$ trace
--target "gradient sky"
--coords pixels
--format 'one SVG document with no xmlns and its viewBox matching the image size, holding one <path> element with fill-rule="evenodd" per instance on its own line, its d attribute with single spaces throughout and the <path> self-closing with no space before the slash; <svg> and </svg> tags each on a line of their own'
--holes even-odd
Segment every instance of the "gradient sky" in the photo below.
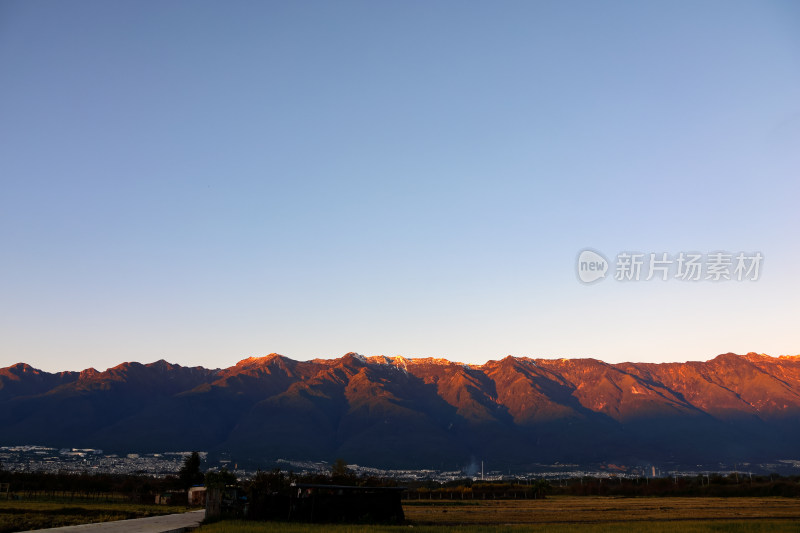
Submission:
<svg viewBox="0 0 800 533">
<path fill-rule="evenodd" d="M 346 352 L 444 358 L 477 364 L 506 356 L 599 358 L 609 362 L 706 360 L 722 353 L 799 354 L 800 278 L 800 4 L 792 1 L 524 2 L 414 1 L 268 2 L 3 0 L 0 4 L 0 367 L 23 361 L 47 371 L 105 368 L 130 360 L 225 368 L 243 358 L 277 352 L 295 359 L 339 357 Z M 576 257 L 587 246 L 613 260 L 618 252 L 759 251 L 764 257 L 759 281 L 614 281 L 583 285 L 576 277 Z"/>
</svg>

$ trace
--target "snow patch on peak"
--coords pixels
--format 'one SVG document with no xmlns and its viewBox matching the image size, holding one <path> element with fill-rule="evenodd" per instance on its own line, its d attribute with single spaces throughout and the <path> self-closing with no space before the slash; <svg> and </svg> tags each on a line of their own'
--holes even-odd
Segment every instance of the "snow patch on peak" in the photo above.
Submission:
<svg viewBox="0 0 800 533">
<path fill-rule="evenodd" d="M 256 363 L 268 363 L 276 359 L 284 357 L 279 354 L 275 353 L 271 353 L 265 356 L 252 356 L 241 360 L 236 363 L 236 366 L 245 366 L 250 365 Z"/>
<path fill-rule="evenodd" d="M 448 359 L 440 358 L 435 358 L 429 357 L 427 358 L 414 358 L 406 360 L 408 363 L 415 364 L 425 364 L 441 366 L 459 365 L 466 366 L 464 363 L 456 361 L 449 361 Z"/>
<path fill-rule="evenodd" d="M 366 357 L 362 355 L 355 352 L 349 352 L 344 355 L 344 357 L 350 356 L 364 363 L 367 363 L 368 361 Z"/>
<path fill-rule="evenodd" d="M 366 358 L 366 361 L 371 364 L 394 366 L 399 365 L 398 361 L 398 357 L 390 357 L 382 355 L 372 356 Z M 399 358 L 402 361 L 404 361 L 402 357 Z"/>
<path fill-rule="evenodd" d="M 393 359 L 393 363 L 397 369 L 407 374 L 408 373 L 407 366 L 407 361 L 408 360 L 401 356 L 397 356 Z"/>
<path fill-rule="evenodd" d="M 366 357 L 366 361 L 371 364 L 385 366 L 389 366 L 399 371 L 406 372 L 407 374 L 407 364 L 409 360 L 401 356 L 388 357 L 390 356 L 379 355 L 379 356 Z"/>
</svg>

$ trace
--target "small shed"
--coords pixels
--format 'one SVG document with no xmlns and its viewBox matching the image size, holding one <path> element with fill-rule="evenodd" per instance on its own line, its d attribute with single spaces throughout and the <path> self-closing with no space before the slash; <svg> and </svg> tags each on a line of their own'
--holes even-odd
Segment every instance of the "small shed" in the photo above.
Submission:
<svg viewBox="0 0 800 533">
<path fill-rule="evenodd" d="M 155 503 L 159 505 L 187 505 L 187 492 L 180 490 L 170 490 L 155 495 Z"/>
<path fill-rule="evenodd" d="M 155 495 L 155 504 L 160 505 L 171 505 L 174 495 L 169 492 L 165 492 L 161 493 Z"/>
<path fill-rule="evenodd" d="M 194 486 L 188 489 L 188 505 L 191 507 L 205 507 L 206 503 L 206 487 L 202 486 Z"/>
</svg>

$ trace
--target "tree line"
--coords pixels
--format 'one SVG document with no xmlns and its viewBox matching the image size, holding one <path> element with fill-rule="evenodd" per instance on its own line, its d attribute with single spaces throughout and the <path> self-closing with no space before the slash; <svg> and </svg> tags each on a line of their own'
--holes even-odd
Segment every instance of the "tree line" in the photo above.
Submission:
<svg viewBox="0 0 800 533">
<path fill-rule="evenodd" d="M 782 476 L 778 474 L 756 475 L 738 473 L 724 474 L 715 473 L 689 476 L 677 476 L 654 478 L 645 478 L 611 477 L 607 478 L 579 477 L 554 481 L 551 486 L 554 494 L 582 496 L 686 496 L 731 497 L 740 496 L 763 497 L 767 496 L 800 497 L 800 476 Z"/>
<path fill-rule="evenodd" d="M 241 480 L 226 470 L 202 472 L 200 455 L 194 452 L 185 459 L 177 475 L 158 477 L 136 474 L 16 472 L 3 471 L 0 464 L 0 483 L 10 483 L 12 493 L 79 498 L 125 498 L 135 501 L 152 501 L 155 494 L 171 491 L 181 491 L 196 485 L 211 487 L 236 487 L 247 493 L 291 495 L 294 483 L 307 483 L 379 487 L 403 485 L 404 497 L 411 500 L 437 500 L 542 498 L 550 494 L 584 496 L 769 496 L 800 497 L 800 476 L 733 474 L 706 474 L 693 476 L 652 478 L 606 477 L 579 477 L 557 480 L 536 479 L 487 482 L 467 478 L 441 482 L 430 480 L 402 480 L 355 474 L 343 460 L 336 460 L 330 471 L 303 475 L 276 469 L 257 472 L 254 476 Z"/>
</svg>

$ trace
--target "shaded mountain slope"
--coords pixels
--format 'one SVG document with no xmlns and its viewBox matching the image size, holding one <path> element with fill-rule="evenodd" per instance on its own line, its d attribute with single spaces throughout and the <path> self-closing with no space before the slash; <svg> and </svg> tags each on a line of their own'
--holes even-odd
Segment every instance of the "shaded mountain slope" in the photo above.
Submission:
<svg viewBox="0 0 800 533">
<path fill-rule="evenodd" d="M 90 446 L 127 452 L 178 449 L 224 450 L 255 462 L 270 462 L 278 458 L 327 459 L 342 457 L 351 462 L 387 467 L 460 468 L 478 458 L 490 459 L 495 467 L 520 468 L 543 462 L 591 463 L 603 461 L 625 463 L 668 461 L 690 465 L 718 461 L 756 461 L 792 458 L 800 431 L 800 357 L 724 354 L 706 362 L 609 364 L 593 359 L 537 359 L 508 357 L 481 365 L 466 365 L 439 359 L 408 359 L 401 357 L 365 357 L 353 353 L 331 360 L 296 361 L 276 354 L 244 360 L 227 369 L 188 368 L 161 361 L 149 364 L 125 363 L 102 372 L 95 370 L 49 374 L 20 363 L 0 370 L 0 444 L 32 443 L 59 446 Z"/>
</svg>

